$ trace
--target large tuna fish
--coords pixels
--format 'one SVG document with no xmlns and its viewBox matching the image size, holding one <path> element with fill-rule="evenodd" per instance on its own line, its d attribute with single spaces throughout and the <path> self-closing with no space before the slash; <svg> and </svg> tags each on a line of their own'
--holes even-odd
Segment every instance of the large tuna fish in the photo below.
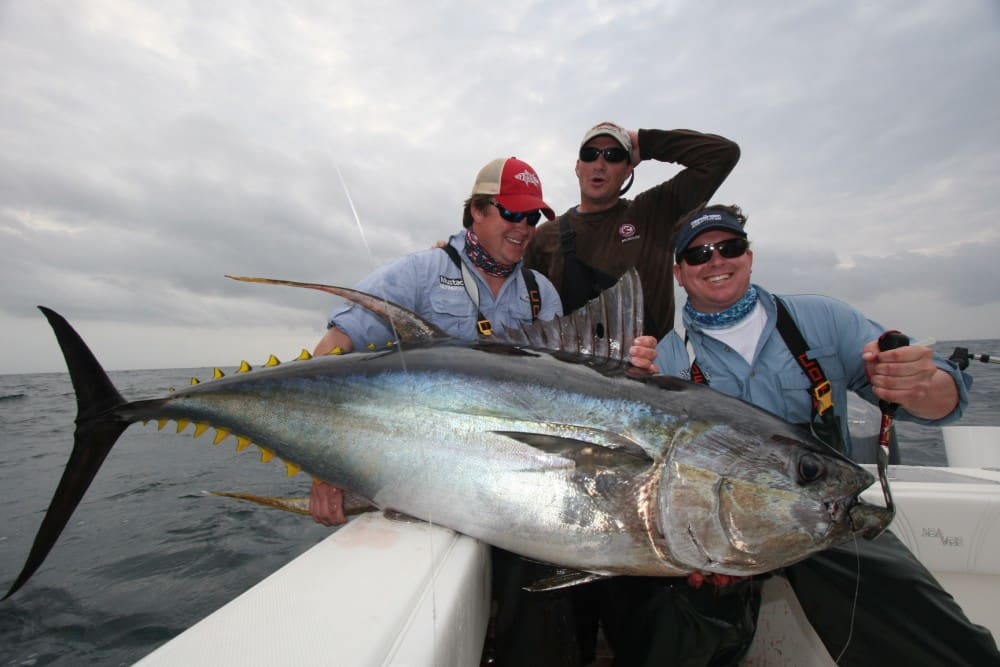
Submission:
<svg viewBox="0 0 1000 667">
<path fill-rule="evenodd" d="M 872 476 L 804 431 L 750 405 L 701 386 L 662 376 L 631 377 L 626 362 L 628 344 L 640 328 L 641 292 L 634 272 L 574 316 L 507 334 L 507 342 L 455 342 L 410 312 L 354 290 L 307 284 L 361 303 L 392 321 L 401 344 L 382 351 L 305 359 L 188 386 L 162 398 L 129 402 L 122 398 L 80 337 L 61 316 L 43 307 L 66 358 L 79 406 L 73 451 L 26 563 L 7 595 L 19 589 L 42 563 L 118 437 L 133 422 L 153 420 L 195 424 L 195 436 L 213 427 L 220 438 L 231 434 L 298 469 L 357 493 L 378 506 L 433 522 L 531 558 L 598 575 L 677 575 L 695 571 L 740 575 L 760 573 L 790 564 L 859 533 L 878 533 L 891 519 L 886 510 L 859 502 L 857 495 L 874 481 Z"/>
</svg>

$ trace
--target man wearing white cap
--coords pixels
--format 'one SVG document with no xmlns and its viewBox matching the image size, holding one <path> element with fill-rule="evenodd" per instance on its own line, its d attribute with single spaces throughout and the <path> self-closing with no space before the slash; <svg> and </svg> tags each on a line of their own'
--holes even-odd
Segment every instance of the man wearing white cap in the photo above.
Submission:
<svg viewBox="0 0 1000 667">
<path fill-rule="evenodd" d="M 630 267 L 636 267 L 641 277 L 646 308 L 645 332 L 659 339 L 671 329 L 674 321 L 673 284 L 673 239 L 679 219 L 710 199 L 739 160 L 739 146 L 724 137 L 687 130 L 626 129 L 605 121 L 585 132 L 575 165 L 580 189 L 580 203 L 549 223 L 541 224 L 525 258 L 525 266 L 542 271 L 559 291 L 565 312 L 572 312 L 612 284 Z M 635 168 L 644 160 L 676 163 L 686 167 L 672 178 L 639 194 L 633 201 L 622 197 L 631 185 Z"/>
</svg>

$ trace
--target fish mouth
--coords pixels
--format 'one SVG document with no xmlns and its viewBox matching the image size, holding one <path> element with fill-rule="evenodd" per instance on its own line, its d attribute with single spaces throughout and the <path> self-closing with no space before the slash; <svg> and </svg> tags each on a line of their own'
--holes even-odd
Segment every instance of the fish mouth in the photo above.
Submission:
<svg viewBox="0 0 1000 667">
<path fill-rule="evenodd" d="M 856 500 L 846 508 L 846 519 L 850 527 L 851 533 L 869 540 L 878 537 L 892 522 L 895 513 L 894 509 L 871 504 L 860 500 Z"/>
</svg>

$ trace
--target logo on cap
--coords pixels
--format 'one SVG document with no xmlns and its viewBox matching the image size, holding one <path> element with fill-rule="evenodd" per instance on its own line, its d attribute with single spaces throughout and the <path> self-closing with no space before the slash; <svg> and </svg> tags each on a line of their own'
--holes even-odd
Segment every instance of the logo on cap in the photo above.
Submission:
<svg viewBox="0 0 1000 667">
<path fill-rule="evenodd" d="M 706 222 L 713 221 L 723 221 L 722 215 L 715 213 L 708 213 L 710 214 L 705 214 L 690 222 L 689 227 L 693 229 L 697 227 Z"/>
<path fill-rule="evenodd" d="M 514 178 L 530 185 L 541 188 L 540 180 L 537 175 L 529 171 L 525 170 L 515 175 Z"/>
</svg>

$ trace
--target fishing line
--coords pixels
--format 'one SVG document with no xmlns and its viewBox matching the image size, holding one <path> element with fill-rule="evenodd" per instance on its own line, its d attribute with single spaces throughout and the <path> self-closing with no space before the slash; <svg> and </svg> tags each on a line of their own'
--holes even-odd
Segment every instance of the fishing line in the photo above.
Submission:
<svg viewBox="0 0 1000 667">
<path fill-rule="evenodd" d="M 435 557 L 433 536 L 429 530 L 426 534 L 427 538 L 429 559 L 428 565 L 431 599 L 431 607 L 432 621 L 435 637 L 437 633 L 437 608 L 436 585 L 438 572 L 443 568 L 434 568 Z M 334 163 L 333 167 L 336 171 L 367 254 L 371 266 L 373 270 L 378 266 L 364 231 L 363 226 L 346 182 L 338 165 Z M 408 377 L 409 373 L 406 364 L 402 342 L 397 339 L 395 343 L 399 350 L 399 357 L 403 374 Z M 390 326 L 394 334 L 397 332 L 390 310 L 386 309 Z M 422 448 L 420 454 L 425 457 L 424 469 L 429 472 L 430 467 L 427 463 L 426 450 Z M 432 641 L 432 653 L 436 663 L 436 642 Z M 427 524 L 433 529 L 434 523 L 433 518 L 427 518 Z M 383 303 L 388 303 L 388 299 L 382 298 Z"/>
<path fill-rule="evenodd" d="M 848 635 L 843 647 L 838 655 L 834 660 L 835 663 L 839 663 L 849 647 L 852 640 L 860 592 L 861 570 L 857 534 L 852 534 L 856 561 L 856 579 L 855 588 L 848 629 Z"/>
<path fill-rule="evenodd" d="M 340 181 L 363 243 L 366 249 L 370 262 L 374 268 L 375 264 L 373 254 L 364 232 L 363 227 L 347 185 L 339 167 L 335 162 L 334 167 Z"/>
<path fill-rule="evenodd" d="M 355 206 L 347 184 L 338 165 L 334 162 L 333 166 L 336 171 L 356 225 L 367 253 L 371 269 L 374 270 L 378 265 L 364 231 L 362 222 Z M 396 328 L 394 324 L 391 312 L 387 312 L 390 327 L 395 334 Z M 404 373 L 407 373 L 404 355 L 400 354 L 400 359 Z M 397 340 L 396 343 L 402 352 L 402 347 L 401 342 Z M 383 303 L 388 303 L 388 299 L 382 298 Z"/>
</svg>

